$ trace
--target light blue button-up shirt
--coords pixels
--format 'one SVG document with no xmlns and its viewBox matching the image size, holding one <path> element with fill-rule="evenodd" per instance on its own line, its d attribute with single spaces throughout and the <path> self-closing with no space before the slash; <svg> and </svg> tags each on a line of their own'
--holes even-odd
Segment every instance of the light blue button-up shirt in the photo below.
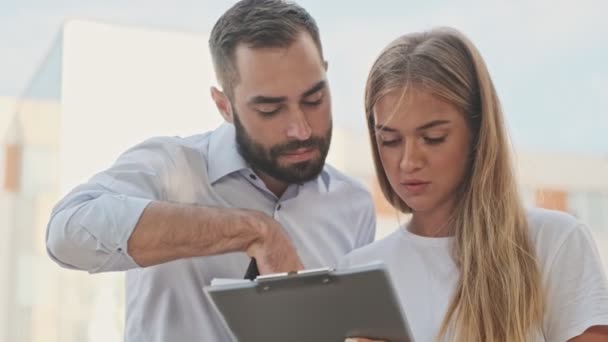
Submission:
<svg viewBox="0 0 608 342">
<path fill-rule="evenodd" d="M 85 270 L 91 273 L 126 270 L 126 341 L 177 341 L 181 342 L 230 341 L 230 336 L 202 289 L 214 278 L 242 278 L 249 263 L 249 257 L 242 252 L 178 260 L 146 268 L 140 268 L 127 253 L 127 242 L 145 207 L 153 200 L 175 202 L 206 206 L 255 209 L 274 217 L 283 227 L 293 242 L 306 268 L 334 267 L 343 255 L 372 241 L 375 233 L 375 218 L 372 199 L 364 187 L 327 165 L 317 179 L 301 184 L 291 184 L 281 198 L 277 198 L 254 173 L 237 151 L 234 126 L 224 124 L 214 131 L 186 138 L 170 137 L 152 138 L 125 152 L 111 168 L 96 175 L 88 182 L 76 188 L 57 204 L 53 211 L 47 230 L 47 248 L 52 259 L 64 267 Z"/>
</svg>

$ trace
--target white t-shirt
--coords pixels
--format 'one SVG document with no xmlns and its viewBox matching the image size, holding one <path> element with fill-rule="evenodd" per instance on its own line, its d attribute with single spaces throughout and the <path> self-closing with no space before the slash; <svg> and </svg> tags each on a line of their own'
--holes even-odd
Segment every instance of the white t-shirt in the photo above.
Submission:
<svg viewBox="0 0 608 342">
<path fill-rule="evenodd" d="M 565 341 L 581 334 L 589 327 L 597 325 L 608 325 L 608 284 L 596 246 L 587 227 L 568 214 L 541 209 L 530 209 L 528 213 L 529 228 L 532 242 L 535 247 L 547 298 L 547 303 L 542 330 L 534 333 L 533 341 Z M 459 277 L 459 271 L 450 254 L 451 237 L 441 238 L 431 238 L 415 235 L 402 227 L 386 238 L 352 252 L 343 258 L 339 268 L 365 264 L 379 260 L 385 263 L 416 341 L 433 341 L 440 327 Z"/>
</svg>

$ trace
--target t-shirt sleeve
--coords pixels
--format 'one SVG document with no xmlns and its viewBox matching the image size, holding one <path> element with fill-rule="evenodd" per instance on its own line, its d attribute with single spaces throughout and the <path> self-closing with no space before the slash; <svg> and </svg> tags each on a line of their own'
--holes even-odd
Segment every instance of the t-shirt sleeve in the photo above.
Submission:
<svg viewBox="0 0 608 342">
<path fill-rule="evenodd" d="M 547 302 L 544 324 L 544 333 L 547 341 L 566 341 L 581 334 L 590 327 L 598 325 L 608 325 L 608 284 L 606 276 L 597 248 L 589 230 L 586 226 L 581 224 L 568 233 L 556 253 L 546 278 Z"/>
</svg>

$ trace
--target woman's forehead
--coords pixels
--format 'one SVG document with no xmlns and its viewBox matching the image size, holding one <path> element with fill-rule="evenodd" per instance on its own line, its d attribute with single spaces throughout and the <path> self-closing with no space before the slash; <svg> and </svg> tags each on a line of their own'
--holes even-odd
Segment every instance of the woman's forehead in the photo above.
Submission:
<svg viewBox="0 0 608 342">
<path fill-rule="evenodd" d="M 403 128 L 410 127 L 415 128 L 427 121 L 432 120 L 449 120 L 456 116 L 460 116 L 459 110 L 453 105 L 428 91 L 421 90 L 417 88 L 410 88 L 408 89 L 399 89 L 389 92 L 378 100 L 375 105 L 373 113 L 376 125 L 388 126 L 390 127 L 395 126 Z"/>
</svg>

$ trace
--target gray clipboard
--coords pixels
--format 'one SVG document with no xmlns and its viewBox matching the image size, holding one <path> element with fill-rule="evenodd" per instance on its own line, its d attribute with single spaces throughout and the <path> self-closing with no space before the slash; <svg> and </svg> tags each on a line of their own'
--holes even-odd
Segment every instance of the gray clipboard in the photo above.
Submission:
<svg viewBox="0 0 608 342">
<path fill-rule="evenodd" d="M 208 286 L 203 288 L 219 312 L 236 340 L 240 342 L 307 342 L 314 341 L 325 342 L 342 341 L 346 338 L 359 336 L 395 342 L 412 342 L 413 339 L 388 273 L 383 264 L 377 263 L 344 270 L 325 269 L 302 271 L 297 273 L 260 276 L 256 280 L 235 284 Z"/>
</svg>

